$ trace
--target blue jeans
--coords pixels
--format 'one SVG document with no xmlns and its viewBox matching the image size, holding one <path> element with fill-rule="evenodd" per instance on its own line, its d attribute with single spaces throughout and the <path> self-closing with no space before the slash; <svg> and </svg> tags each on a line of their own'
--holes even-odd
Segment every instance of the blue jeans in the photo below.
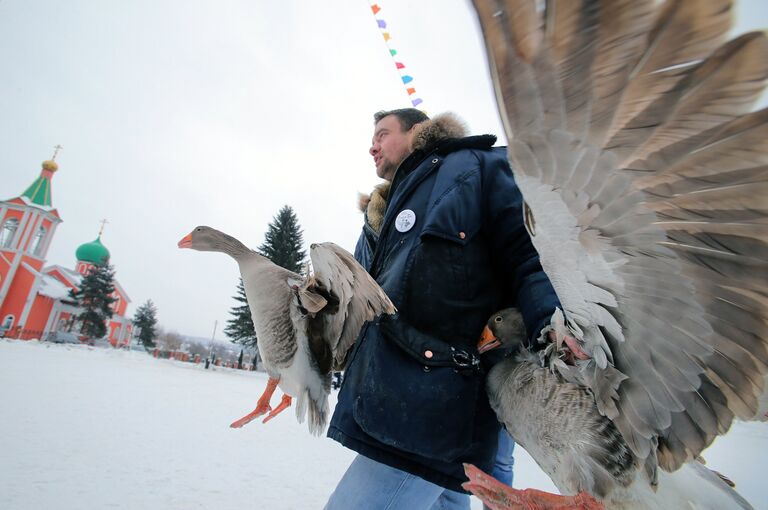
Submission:
<svg viewBox="0 0 768 510">
<path fill-rule="evenodd" d="M 497 454 L 494 467 L 491 473 L 494 478 L 511 487 L 513 480 L 514 452 L 515 442 L 503 427 L 499 433 Z"/>
<path fill-rule="evenodd" d="M 374 461 L 359 454 L 351 464 L 332 494 L 323 510 L 355 510 L 359 509 L 382 510 L 397 510 L 401 509 L 416 510 L 470 510 L 469 495 L 446 489 L 416 476 Z M 503 427 L 499 434 L 498 450 L 492 475 L 500 481 L 510 486 L 512 485 L 514 459 L 513 455 L 515 443 Z"/>
<path fill-rule="evenodd" d="M 360 509 L 373 510 L 470 510 L 470 503 L 468 495 L 446 489 L 409 473 L 379 463 L 359 454 L 351 464 L 334 491 L 325 507 L 325 510 L 356 510 Z"/>
</svg>

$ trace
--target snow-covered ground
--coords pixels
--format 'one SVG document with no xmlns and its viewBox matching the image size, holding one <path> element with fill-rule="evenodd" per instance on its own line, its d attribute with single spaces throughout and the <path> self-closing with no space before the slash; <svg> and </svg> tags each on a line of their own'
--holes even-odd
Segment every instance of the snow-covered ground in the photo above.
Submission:
<svg viewBox="0 0 768 510">
<path fill-rule="evenodd" d="M 328 439 L 309 436 L 305 425 L 298 425 L 292 412 L 287 412 L 265 425 L 255 421 L 241 430 L 229 429 L 229 423 L 252 409 L 267 380 L 263 374 L 225 369 L 204 370 L 202 366 L 152 358 L 142 353 L 28 342 L 0 340 L 0 508 L 5 509 L 230 509 L 320 509 L 355 454 Z M 758 509 L 768 510 L 765 483 L 768 466 L 768 424 L 737 423 L 727 437 L 720 438 L 705 454 L 709 466 L 731 476 L 740 491 Z M 555 490 L 551 483 L 522 449 L 516 453 L 515 486 Z M 473 508 L 482 508 L 474 499 Z"/>
</svg>

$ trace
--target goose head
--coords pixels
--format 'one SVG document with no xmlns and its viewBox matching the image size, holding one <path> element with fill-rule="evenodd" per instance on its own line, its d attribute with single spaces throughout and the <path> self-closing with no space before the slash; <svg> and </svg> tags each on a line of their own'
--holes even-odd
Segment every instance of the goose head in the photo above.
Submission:
<svg viewBox="0 0 768 510">
<path fill-rule="evenodd" d="M 244 255 L 254 253 L 235 238 L 213 228 L 206 226 L 197 226 L 177 243 L 179 248 L 188 248 L 200 251 L 207 251 L 222 252 L 230 255 L 236 259 Z"/>
<path fill-rule="evenodd" d="M 512 351 L 517 351 L 524 343 L 526 336 L 525 326 L 521 313 L 515 308 L 506 308 L 492 315 L 488 321 L 478 342 L 477 347 L 479 352 L 482 353 L 502 346 L 506 349 Z"/>
</svg>

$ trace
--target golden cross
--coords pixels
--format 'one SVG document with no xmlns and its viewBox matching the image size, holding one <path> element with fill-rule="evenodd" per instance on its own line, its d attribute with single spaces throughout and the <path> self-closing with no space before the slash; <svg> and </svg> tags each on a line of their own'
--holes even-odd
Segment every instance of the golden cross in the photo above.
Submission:
<svg viewBox="0 0 768 510">
<path fill-rule="evenodd" d="M 105 224 L 106 224 L 109 222 L 105 219 L 103 219 L 100 221 L 101 225 L 99 233 L 99 238 L 100 238 L 103 232 Z"/>
<path fill-rule="evenodd" d="M 55 161 L 55 159 L 59 150 L 64 148 L 62 146 L 57 144 L 58 145 L 54 146 L 55 151 L 52 158 L 51 157 L 52 161 Z"/>
</svg>

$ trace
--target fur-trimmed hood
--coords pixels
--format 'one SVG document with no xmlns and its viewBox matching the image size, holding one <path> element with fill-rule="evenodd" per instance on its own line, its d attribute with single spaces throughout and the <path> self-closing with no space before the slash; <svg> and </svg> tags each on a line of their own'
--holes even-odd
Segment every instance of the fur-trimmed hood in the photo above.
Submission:
<svg viewBox="0 0 768 510">
<path fill-rule="evenodd" d="M 468 136 L 468 130 L 465 123 L 456 115 L 450 112 L 446 112 L 424 122 L 414 125 L 411 142 L 411 152 L 418 150 L 425 150 L 434 145 L 439 141 L 451 138 L 462 138 Z"/>
<path fill-rule="evenodd" d="M 378 233 L 381 228 L 386 210 L 387 203 L 391 182 L 386 181 L 376 185 L 370 195 L 360 193 L 358 198 L 359 200 L 358 206 L 360 211 L 365 214 L 367 223 Z"/>
<path fill-rule="evenodd" d="M 439 152 L 449 152 L 463 148 L 490 148 L 496 141 L 496 137 L 491 135 L 468 137 L 468 130 L 463 120 L 451 112 L 446 112 L 414 126 L 411 141 L 411 152 L 420 151 L 428 152 L 434 147 L 447 140 L 456 140 L 456 144 L 446 145 L 445 150 Z M 366 220 L 373 230 L 378 233 L 381 228 L 386 210 L 391 183 L 387 181 L 375 186 L 370 195 L 360 194 L 358 198 L 358 208 L 366 215 Z"/>
</svg>

